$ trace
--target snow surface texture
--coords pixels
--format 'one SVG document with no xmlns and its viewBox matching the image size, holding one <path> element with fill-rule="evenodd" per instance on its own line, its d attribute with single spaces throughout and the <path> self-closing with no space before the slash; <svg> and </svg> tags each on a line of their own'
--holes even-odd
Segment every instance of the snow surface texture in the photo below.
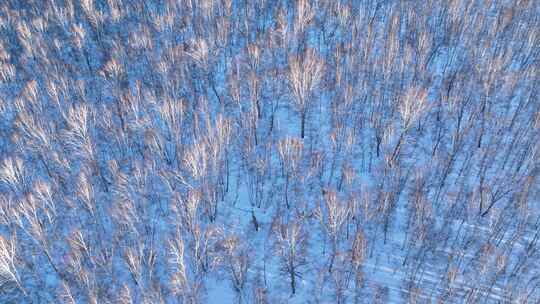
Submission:
<svg viewBox="0 0 540 304">
<path fill-rule="evenodd" d="M 539 84 L 540 6 L 538 1 L 431 0 L 421 1 L 327 1 L 49 0 L 0 0 L 0 303 L 540 303 L 540 119 Z"/>
</svg>

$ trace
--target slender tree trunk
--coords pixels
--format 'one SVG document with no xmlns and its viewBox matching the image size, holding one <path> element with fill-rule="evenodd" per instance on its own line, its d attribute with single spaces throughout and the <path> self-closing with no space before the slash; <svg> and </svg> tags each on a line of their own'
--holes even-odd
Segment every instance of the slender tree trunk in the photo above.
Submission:
<svg viewBox="0 0 540 304">
<path fill-rule="evenodd" d="M 290 273 L 291 285 L 291 289 L 293 296 L 296 292 L 296 287 L 295 274 L 294 267 L 292 267 Z"/>
<path fill-rule="evenodd" d="M 304 110 L 301 115 L 301 138 L 304 138 L 305 136 L 305 130 L 306 114 Z"/>
</svg>

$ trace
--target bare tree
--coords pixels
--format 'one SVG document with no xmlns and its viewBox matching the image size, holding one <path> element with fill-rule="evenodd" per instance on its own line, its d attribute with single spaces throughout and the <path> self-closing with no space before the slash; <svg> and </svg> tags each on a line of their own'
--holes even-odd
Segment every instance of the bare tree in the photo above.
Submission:
<svg viewBox="0 0 540 304">
<path fill-rule="evenodd" d="M 243 303 L 245 296 L 245 287 L 248 280 L 248 272 L 250 265 L 248 248 L 245 248 L 238 237 L 234 236 L 230 236 L 223 240 L 221 245 L 223 248 L 225 256 L 223 263 L 228 274 L 237 298 L 238 303 Z"/>
<path fill-rule="evenodd" d="M 289 281 L 292 295 L 296 294 L 298 286 L 297 279 L 300 275 L 300 270 L 306 262 L 307 235 L 303 227 L 302 220 L 298 219 L 288 223 L 275 222 L 273 228 L 275 239 L 275 246 L 280 258 L 281 271 L 287 274 Z"/>
<path fill-rule="evenodd" d="M 339 253 L 339 247 L 340 237 L 343 231 L 343 226 L 348 216 L 349 211 L 348 206 L 342 203 L 338 198 L 336 193 L 330 190 L 325 190 L 324 201 L 315 211 L 315 215 L 319 220 L 324 232 L 328 236 L 331 246 L 331 256 L 328 271 L 332 273 L 335 258 Z"/>
<path fill-rule="evenodd" d="M 324 70 L 324 62 L 313 49 L 308 49 L 299 57 L 293 57 L 289 58 L 289 72 L 288 79 L 294 98 L 294 106 L 300 117 L 300 137 L 304 139 L 305 133 L 305 128 L 308 112 L 313 102 L 313 93 L 322 79 Z"/>
<path fill-rule="evenodd" d="M 3 238 L 5 237 L 0 236 L 0 288 L 5 289 L 10 283 L 14 283 L 17 288 L 27 297 L 27 292 L 21 284 L 20 277 L 17 270 L 16 261 L 16 245 L 14 239 L 10 240 Z"/>
</svg>

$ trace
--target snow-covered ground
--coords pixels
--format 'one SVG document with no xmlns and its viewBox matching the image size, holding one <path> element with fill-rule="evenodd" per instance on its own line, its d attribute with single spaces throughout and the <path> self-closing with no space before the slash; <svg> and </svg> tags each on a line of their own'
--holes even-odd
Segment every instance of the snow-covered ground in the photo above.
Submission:
<svg viewBox="0 0 540 304">
<path fill-rule="evenodd" d="M 128 1 L 124 0 L 40 1 L 0 0 L 0 303 L 540 303 L 540 140 L 539 61 L 540 5 L 534 1 L 267 1 Z"/>
</svg>

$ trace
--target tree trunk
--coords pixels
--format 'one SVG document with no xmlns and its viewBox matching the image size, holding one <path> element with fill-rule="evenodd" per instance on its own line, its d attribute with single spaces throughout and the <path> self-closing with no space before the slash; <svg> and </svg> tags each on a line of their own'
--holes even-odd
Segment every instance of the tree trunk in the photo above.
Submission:
<svg viewBox="0 0 540 304">
<path fill-rule="evenodd" d="M 304 138 L 305 136 L 305 127 L 306 113 L 304 112 L 302 112 L 301 117 L 301 138 Z"/>
<path fill-rule="evenodd" d="M 296 292 L 296 288 L 295 273 L 294 268 L 293 267 L 290 272 L 291 285 L 291 289 L 293 296 Z"/>
</svg>

